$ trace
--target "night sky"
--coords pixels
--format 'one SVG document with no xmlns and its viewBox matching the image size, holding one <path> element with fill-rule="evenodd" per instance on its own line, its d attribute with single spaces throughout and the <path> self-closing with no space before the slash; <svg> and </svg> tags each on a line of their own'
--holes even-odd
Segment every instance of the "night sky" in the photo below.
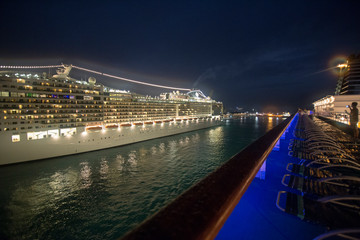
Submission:
<svg viewBox="0 0 360 240">
<path fill-rule="evenodd" d="M 298 107 L 310 109 L 312 102 L 335 91 L 337 77 L 336 70 L 321 71 L 337 65 L 352 53 L 360 54 L 360 0 L 324 1 L 273 1 L 267 0 L 239 1 L 171 1 L 143 1 L 129 0 L 107 1 L 48 1 L 44 2 L 28 1 L 0 1 L 0 35 L 0 65 L 23 64 L 44 64 L 48 65 L 64 63 L 85 67 L 99 71 L 148 82 L 186 88 L 199 88 L 207 95 L 223 102 L 226 110 L 231 111 L 237 107 L 259 111 L 295 111 Z M 156 95 L 166 90 L 145 87 L 103 77 L 95 76 L 97 81 L 109 86 L 121 89 L 127 89 L 144 94 Z M 87 73 L 74 71 L 73 74 L 84 79 L 92 75 Z"/>
</svg>

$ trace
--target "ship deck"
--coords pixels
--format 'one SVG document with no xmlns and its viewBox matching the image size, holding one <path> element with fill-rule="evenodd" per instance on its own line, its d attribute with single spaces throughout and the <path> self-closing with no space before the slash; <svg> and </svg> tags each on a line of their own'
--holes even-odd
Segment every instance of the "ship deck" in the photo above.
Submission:
<svg viewBox="0 0 360 240">
<path fill-rule="evenodd" d="M 223 227 L 220 231 L 216 239 L 294 239 L 292 240 L 312 239 L 326 231 L 326 227 L 312 223 L 303 221 L 297 217 L 280 211 L 276 206 L 276 200 L 278 192 L 288 190 L 281 182 L 283 176 L 288 173 L 286 170 L 287 163 L 297 161 L 288 155 L 288 146 L 290 141 L 293 137 L 292 133 L 296 125 L 294 122 L 289 128 L 284 139 L 280 139 L 280 149 L 274 149 L 269 155 L 265 163 L 232 213 Z"/>
<path fill-rule="evenodd" d="M 236 155 L 210 175 L 194 186 L 137 228 L 126 235 L 123 239 L 136 239 L 146 236 L 153 236 L 178 239 L 190 238 L 195 239 L 300 239 L 315 239 L 343 231 L 351 232 L 348 239 L 358 239 L 360 232 L 360 193 L 359 189 L 360 157 L 360 147 L 352 142 L 350 136 L 343 132 L 318 119 L 312 120 L 305 114 L 301 113 L 284 121 Z"/>
</svg>

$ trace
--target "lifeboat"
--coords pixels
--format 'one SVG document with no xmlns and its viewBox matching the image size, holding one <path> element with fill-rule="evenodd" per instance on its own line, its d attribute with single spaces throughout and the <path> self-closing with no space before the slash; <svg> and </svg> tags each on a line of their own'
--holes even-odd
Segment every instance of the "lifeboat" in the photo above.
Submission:
<svg viewBox="0 0 360 240">
<path fill-rule="evenodd" d="M 188 120 L 193 120 L 193 118 L 189 118 Z"/>
<path fill-rule="evenodd" d="M 143 124 L 148 124 L 149 125 L 154 123 L 152 121 L 148 121 Z"/>
<path fill-rule="evenodd" d="M 100 130 L 104 129 L 100 126 L 88 126 L 90 127 L 86 127 L 87 132 L 88 131 L 93 131 Z"/>
<path fill-rule="evenodd" d="M 182 121 L 182 119 L 176 119 L 176 121 Z"/>
<path fill-rule="evenodd" d="M 156 124 L 161 123 L 163 122 L 161 121 L 155 121 Z"/>
<path fill-rule="evenodd" d="M 119 125 L 122 127 L 128 127 L 133 126 L 129 123 L 124 123 Z"/>
<path fill-rule="evenodd" d="M 165 120 L 162 122 L 169 122 L 173 120 L 171 120 Z"/>
<path fill-rule="evenodd" d="M 143 123 L 141 122 L 136 122 L 138 123 L 133 123 L 133 125 L 143 125 Z"/>
<path fill-rule="evenodd" d="M 118 128 L 118 125 L 116 124 L 111 124 L 113 125 L 108 125 L 104 127 L 106 128 Z"/>
</svg>

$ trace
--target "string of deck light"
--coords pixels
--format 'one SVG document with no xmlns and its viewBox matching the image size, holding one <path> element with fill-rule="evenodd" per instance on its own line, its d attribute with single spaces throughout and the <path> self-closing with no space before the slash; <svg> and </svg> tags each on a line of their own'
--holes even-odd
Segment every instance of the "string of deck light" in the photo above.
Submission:
<svg viewBox="0 0 360 240">
<path fill-rule="evenodd" d="M 47 68 L 52 68 L 63 67 L 63 65 L 50 65 L 48 66 L 0 66 L 0 68 L 15 69 L 32 69 Z"/>
<path fill-rule="evenodd" d="M 100 75 L 107 77 L 125 81 L 149 86 L 154 87 L 184 91 L 191 91 L 191 89 L 174 87 L 156 84 L 149 83 L 130 79 L 117 76 L 104 73 L 76 66 L 72 65 L 72 68 Z M 0 66 L 1 69 L 33 69 L 50 68 L 54 68 L 63 67 L 63 65 L 50 65 L 46 66 Z"/>
<path fill-rule="evenodd" d="M 139 81 L 130 79 L 117 76 L 104 73 L 99 72 L 84 68 L 76 66 L 71 66 L 74 68 L 81 70 L 90 72 L 96 74 L 112 78 L 116 79 L 130 82 L 145 85 L 155 87 L 170 89 L 185 91 L 191 91 L 191 89 L 181 88 L 173 87 L 162 85 L 155 84 L 144 82 Z"/>
</svg>

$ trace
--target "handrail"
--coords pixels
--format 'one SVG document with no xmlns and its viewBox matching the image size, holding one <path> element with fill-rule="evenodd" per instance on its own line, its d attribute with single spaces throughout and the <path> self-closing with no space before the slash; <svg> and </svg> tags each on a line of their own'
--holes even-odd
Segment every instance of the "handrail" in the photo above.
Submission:
<svg viewBox="0 0 360 240">
<path fill-rule="evenodd" d="M 339 229 L 327 232 L 318 236 L 312 240 L 321 240 L 332 237 L 337 236 L 337 235 L 342 237 L 344 239 L 357 239 L 355 238 L 350 237 L 352 236 L 347 236 L 353 233 L 360 233 L 360 228 L 352 229 Z M 345 235 L 346 234 L 348 235 Z"/>
<path fill-rule="evenodd" d="M 125 236 L 121 239 L 127 240 L 132 239 L 214 239 L 247 189 L 276 143 L 289 125 L 295 115 L 292 115 L 234 156 L 224 164 L 205 178 L 178 197 L 172 202 Z"/>
<path fill-rule="evenodd" d="M 290 169 L 290 166 L 294 165 L 294 163 L 288 163 L 286 167 L 286 170 L 290 172 L 292 172 L 292 169 Z"/>
<path fill-rule="evenodd" d="M 286 209 L 280 206 L 280 199 L 282 194 L 286 194 L 288 192 L 284 191 L 279 191 L 278 194 L 277 198 L 276 205 L 278 209 L 284 212 L 286 212 Z"/>
<path fill-rule="evenodd" d="M 287 187 L 289 184 L 286 184 L 285 181 L 287 177 L 291 177 L 291 175 L 289 174 L 285 174 L 282 179 L 281 183 L 285 186 Z"/>
</svg>

